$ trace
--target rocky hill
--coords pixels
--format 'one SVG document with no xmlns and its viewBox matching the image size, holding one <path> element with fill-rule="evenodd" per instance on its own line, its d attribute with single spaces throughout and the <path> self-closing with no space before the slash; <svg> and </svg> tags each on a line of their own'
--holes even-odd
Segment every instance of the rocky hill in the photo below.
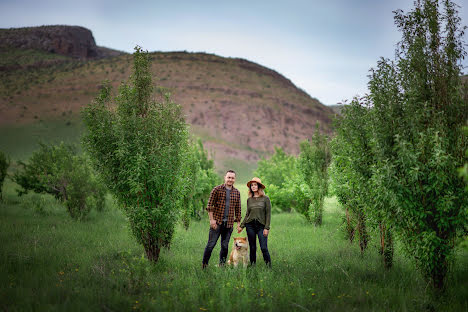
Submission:
<svg viewBox="0 0 468 312">
<path fill-rule="evenodd" d="M 275 146 L 280 146 L 292 153 L 298 153 L 298 142 L 312 135 L 317 121 L 324 132 L 331 133 L 331 122 L 334 112 L 329 108 L 296 87 L 291 81 L 275 71 L 243 59 L 227 58 L 204 53 L 170 52 L 151 52 L 154 84 L 170 89 L 174 100 L 182 105 L 193 132 L 204 140 L 207 147 L 215 151 L 216 162 L 220 165 L 226 159 L 253 162 L 273 151 Z M 0 49 L 0 78 L 2 82 L 0 86 L 0 125 L 27 124 L 50 120 L 61 120 L 66 121 L 79 116 L 80 109 L 96 96 L 103 81 L 108 79 L 116 89 L 122 82 L 127 80 L 132 71 L 132 56 L 127 54 L 100 54 L 89 31 L 80 27 L 70 27 L 58 26 L 57 36 L 46 35 L 42 32 L 48 27 L 30 28 L 32 35 L 24 34 L 27 29 L 0 31 L 0 37 L 14 43 L 7 46 L 3 43 Z M 18 38 L 11 35 L 16 32 Z"/>
<path fill-rule="evenodd" d="M 53 53 L 80 59 L 89 59 L 106 57 L 120 55 L 121 52 L 110 49 L 97 46 L 91 31 L 83 27 L 77 26 L 72 26 L 54 25 L 52 26 L 29 27 L 21 28 L 0 29 L 0 49 L 7 49 L 11 48 L 22 49 L 30 49 Z"/>
</svg>

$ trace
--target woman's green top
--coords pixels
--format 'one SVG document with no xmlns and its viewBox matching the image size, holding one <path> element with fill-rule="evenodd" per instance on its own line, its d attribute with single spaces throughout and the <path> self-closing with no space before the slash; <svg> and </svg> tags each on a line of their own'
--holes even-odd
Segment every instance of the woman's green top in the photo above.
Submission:
<svg viewBox="0 0 468 312">
<path fill-rule="evenodd" d="M 271 209 L 271 205 L 270 200 L 268 196 L 265 195 L 260 197 L 249 197 L 247 201 L 247 211 L 243 221 L 239 227 L 244 228 L 246 223 L 256 220 L 265 226 L 265 229 L 270 230 Z"/>
</svg>

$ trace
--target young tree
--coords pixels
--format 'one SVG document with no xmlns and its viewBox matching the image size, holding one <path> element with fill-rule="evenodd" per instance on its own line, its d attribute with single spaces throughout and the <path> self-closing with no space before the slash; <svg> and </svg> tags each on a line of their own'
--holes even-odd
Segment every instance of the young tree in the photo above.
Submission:
<svg viewBox="0 0 468 312">
<path fill-rule="evenodd" d="M 342 117 L 338 119 L 337 134 L 332 143 L 333 153 L 332 179 L 334 192 L 338 200 L 345 210 L 346 216 L 346 230 L 348 239 L 352 242 L 357 232 L 361 254 L 367 248 L 369 237 L 367 225 L 369 208 L 371 205 L 369 193 L 371 190 L 368 182 L 371 176 L 371 168 L 373 161 L 373 156 L 370 148 L 369 135 L 367 128 L 366 120 L 368 112 L 367 108 L 360 104 L 359 99 L 354 99 L 351 104 L 344 107 L 342 111 Z"/>
<path fill-rule="evenodd" d="M 328 168 L 331 160 L 331 156 L 328 139 L 326 135 L 320 133 L 319 126 L 317 123 L 316 129 L 311 141 L 312 142 L 306 141 L 301 142 L 300 147 L 301 152 L 298 158 L 298 164 L 299 170 L 302 174 L 302 178 L 307 186 L 309 196 L 309 200 L 305 202 L 305 205 L 299 205 L 303 213 L 308 221 L 312 222 L 316 225 L 320 226 L 322 223 L 324 199 L 328 194 Z"/>
<path fill-rule="evenodd" d="M 403 35 L 394 62 L 384 59 L 380 60 L 376 69 L 372 71 L 369 84 L 370 93 L 368 99 L 372 108 L 371 124 L 376 161 L 372 175 L 372 187 L 375 191 L 376 199 L 388 204 L 380 207 L 383 216 L 391 224 L 404 244 L 407 253 L 436 288 L 442 289 L 448 271 L 458 229 L 463 228 L 467 221 L 468 194 L 456 169 L 463 166 L 465 150 L 468 142 L 462 128 L 468 117 L 468 102 L 463 97 L 460 77 L 462 60 L 465 55 L 463 37 L 465 27 L 461 28 L 456 6 L 452 1 L 423 0 L 415 2 L 415 8 L 405 15 L 402 11 L 395 12 L 395 23 Z"/>
<path fill-rule="evenodd" d="M 133 85 L 123 84 L 119 89 L 119 93 L 115 100 L 115 106 L 111 106 L 111 89 L 107 84 L 101 91 L 98 97 L 83 110 L 83 118 L 88 130 L 84 138 L 84 143 L 91 155 L 95 167 L 126 213 L 134 236 L 143 245 L 148 259 L 155 262 L 158 260 L 161 247 L 168 247 L 172 239 L 183 195 L 182 167 L 187 148 L 187 128 L 180 106 L 171 101 L 168 93 L 162 94 L 159 100 L 152 100 L 153 90 L 150 68 L 150 60 L 147 52 L 143 52 L 140 47 L 136 47 L 134 55 L 134 72 L 130 80 Z"/>
<path fill-rule="evenodd" d="M 10 162 L 6 155 L 1 151 L 0 152 L 0 200 L 3 200 L 3 184 L 5 179 L 7 175 L 7 171 L 10 164 Z"/>
</svg>

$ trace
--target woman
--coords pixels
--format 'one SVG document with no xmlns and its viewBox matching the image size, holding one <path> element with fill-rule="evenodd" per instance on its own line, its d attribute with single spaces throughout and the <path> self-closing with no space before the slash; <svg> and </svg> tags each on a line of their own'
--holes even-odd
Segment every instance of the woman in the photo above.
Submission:
<svg viewBox="0 0 468 312">
<path fill-rule="evenodd" d="M 239 234 L 245 226 L 246 228 L 249 243 L 250 255 L 250 264 L 256 264 L 256 235 L 259 241 L 264 260 L 268 267 L 271 267 L 271 260 L 267 245 L 267 240 L 270 228 L 271 212 L 271 206 L 270 199 L 264 193 L 265 186 L 261 182 L 259 178 L 255 177 L 247 183 L 249 190 L 249 197 L 247 201 L 247 211 L 243 221 L 237 229 Z"/>
</svg>

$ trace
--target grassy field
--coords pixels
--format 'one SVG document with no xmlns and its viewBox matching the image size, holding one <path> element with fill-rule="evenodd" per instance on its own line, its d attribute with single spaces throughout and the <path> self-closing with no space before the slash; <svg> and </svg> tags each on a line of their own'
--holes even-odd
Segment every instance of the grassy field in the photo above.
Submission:
<svg viewBox="0 0 468 312">
<path fill-rule="evenodd" d="M 143 250 L 130 235 L 125 217 L 109 198 L 106 212 L 93 212 L 85 223 L 72 221 L 62 205 L 49 196 L 32 194 L 21 197 L 16 196 L 14 183 L 6 181 L 4 200 L 0 207 L 0 309 L 4 311 L 122 311 L 134 310 L 177 311 L 438 311 L 468 311 L 468 250 L 461 248 L 456 255 L 456 263 L 451 271 L 449 287 L 444 295 L 432 296 L 430 290 L 412 265 L 397 248 L 394 267 L 389 271 L 383 270 L 378 257 L 375 237 L 366 253 L 361 257 L 357 245 L 351 245 L 344 239 L 340 229 L 341 212 L 334 198 L 327 200 L 323 226 L 319 228 L 306 224 L 299 214 L 273 214 L 269 246 L 273 266 L 271 270 L 266 268 L 259 250 L 257 266 L 245 269 L 217 268 L 219 244 L 214 251 L 208 268 L 201 271 L 201 259 L 208 235 L 208 222 L 206 216 L 201 222 L 194 222 L 186 232 L 179 224 L 170 250 L 162 250 L 159 263 L 151 264 L 143 256 Z M 244 195 L 247 188 L 240 187 Z"/>
<path fill-rule="evenodd" d="M 84 125 L 78 116 L 69 116 L 62 119 L 53 120 L 39 121 L 25 125 L 4 125 L 0 126 L 0 150 L 9 156 L 13 160 L 27 160 L 35 150 L 39 148 L 39 142 L 50 144 L 57 144 L 62 141 L 68 143 L 79 145 L 84 129 Z"/>
</svg>

